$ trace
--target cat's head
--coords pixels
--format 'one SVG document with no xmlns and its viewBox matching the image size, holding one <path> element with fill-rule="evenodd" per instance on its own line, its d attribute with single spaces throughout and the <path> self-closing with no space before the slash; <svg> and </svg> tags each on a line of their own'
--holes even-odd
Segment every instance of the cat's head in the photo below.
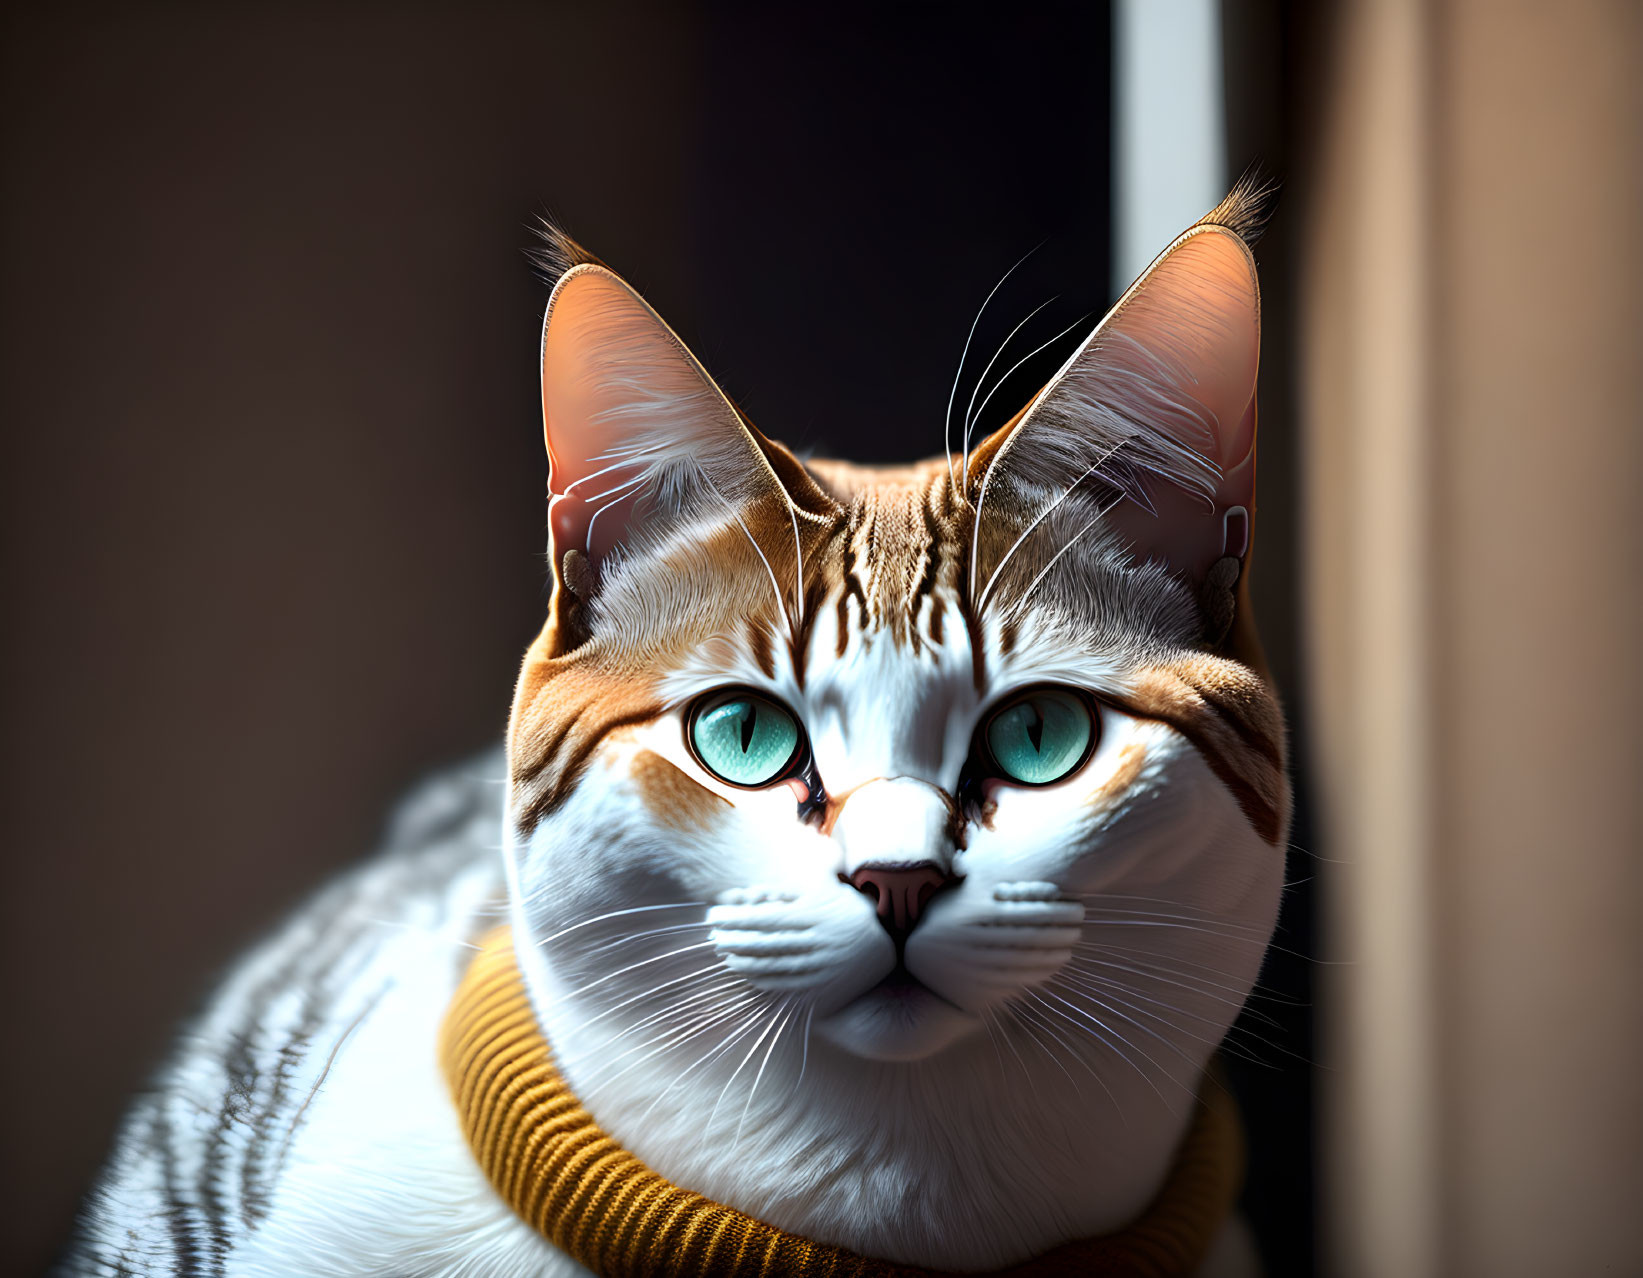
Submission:
<svg viewBox="0 0 1643 1278">
<path fill-rule="evenodd" d="M 797 459 L 746 421 L 671 330 L 620 277 L 563 239 L 542 339 L 543 412 L 550 463 L 552 614 L 521 669 L 510 734 L 510 870 L 518 948 L 581 1068 L 629 1069 L 660 1056 L 684 1070 L 797 1041 L 880 1061 L 927 1059 L 1003 1025 L 1119 1056 L 1147 1034 L 1201 1065 L 1251 985 L 1277 910 L 1287 809 L 1281 716 L 1258 667 L 1240 585 L 1253 531 L 1259 294 L 1245 231 L 1249 198 L 1239 193 L 1173 243 L 1015 419 L 974 448 L 894 470 Z"/>
</svg>

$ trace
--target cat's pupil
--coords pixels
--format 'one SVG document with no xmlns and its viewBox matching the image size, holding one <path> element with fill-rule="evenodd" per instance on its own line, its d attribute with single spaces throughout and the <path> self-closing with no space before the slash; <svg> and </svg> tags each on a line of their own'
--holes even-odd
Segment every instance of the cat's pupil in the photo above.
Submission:
<svg viewBox="0 0 1643 1278">
<path fill-rule="evenodd" d="M 748 752 L 753 738 L 757 719 L 757 710 L 755 706 L 749 703 L 744 703 L 740 709 L 740 726 L 741 748 L 744 754 Z"/>
<path fill-rule="evenodd" d="M 1027 707 L 1033 718 L 1026 725 L 1026 733 L 1033 750 L 1037 753 L 1042 753 L 1042 739 L 1044 728 L 1044 718 L 1036 702 L 1031 702 Z"/>
</svg>

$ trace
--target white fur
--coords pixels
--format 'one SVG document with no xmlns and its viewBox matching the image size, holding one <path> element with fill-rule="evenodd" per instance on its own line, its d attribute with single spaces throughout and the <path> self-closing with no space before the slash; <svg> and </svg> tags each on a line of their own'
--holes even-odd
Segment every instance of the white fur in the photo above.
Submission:
<svg viewBox="0 0 1643 1278">
<path fill-rule="evenodd" d="M 854 637 L 835 660 L 830 608 L 817 618 L 803 687 L 789 667 L 767 681 L 743 664 L 713 669 L 731 646 L 706 645 L 667 685 L 679 702 L 728 681 L 761 684 L 800 713 L 830 793 L 851 795 L 831 836 L 798 821 L 788 787 L 752 793 L 721 784 L 692 760 L 679 711 L 611 737 L 569 800 L 509 854 L 515 929 L 533 1002 L 568 1076 L 599 1121 L 650 1165 L 675 1181 L 799 1233 L 893 1260 L 960 1270 L 1007 1265 L 1065 1240 L 1121 1227 L 1155 1194 L 1191 1114 L 1204 1066 L 1253 981 L 1278 905 L 1282 855 L 1261 839 L 1195 750 L 1169 727 L 1103 709 L 1103 741 L 1090 763 L 1070 780 L 1044 789 L 1000 788 L 991 826 L 971 825 L 967 848 L 954 847 L 931 821 L 930 787 L 952 787 L 981 713 L 1012 687 L 1050 677 L 1118 695 L 1125 687 L 1124 656 L 1070 644 L 1052 626 L 1027 639 L 978 696 L 963 631 L 917 659 L 887 641 Z M 928 991 L 874 989 L 895 964 L 895 950 L 867 899 L 839 879 L 864 857 L 857 845 L 948 865 L 964 881 L 936 898 L 907 943 L 907 965 Z M 649 813 L 629 770 L 640 750 L 654 751 L 730 801 L 719 820 L 682 830 Z M 1141 774 L 1113 803 L 1090 802 L 1132 748 L 1147 752 Z"/>
</svg>

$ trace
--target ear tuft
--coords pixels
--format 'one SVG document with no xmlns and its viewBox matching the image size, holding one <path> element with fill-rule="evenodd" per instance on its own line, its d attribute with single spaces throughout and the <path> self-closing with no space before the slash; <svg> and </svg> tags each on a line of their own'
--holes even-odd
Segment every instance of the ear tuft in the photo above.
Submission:
<svg viewBox="0 0 1643 1278">
<path fill-rule="evenodd" d="M 1276 206 L 1279 187 L 1277 180 L 1261 176 L 1252 168 L 1241 176 L 1223 200 L 1199 221 L 1198 226 L 1218 226 L 1233 232 L 1250 248 L 1254 247 L 1263 234 Z"/>
<path fill-rule="evenodd" d="M 548 216 L 541 216 L 535 229 L 538 242 L 525 250 L 527 258 L 539 277 L 551 291 L 568 271 L 577 266 L 587 264 L 605 266 L 602 260 L 575 240 Z"/>
</svg>

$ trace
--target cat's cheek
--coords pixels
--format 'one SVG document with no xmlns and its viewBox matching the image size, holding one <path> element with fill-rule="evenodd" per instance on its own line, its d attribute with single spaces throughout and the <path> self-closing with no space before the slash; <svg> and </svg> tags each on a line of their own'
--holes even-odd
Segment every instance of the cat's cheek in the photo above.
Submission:
<svg viewBox="0 0 1643 1278">
<path fill-rule="evenodd" d="M 756 988 L 801 1000 L 815 1018 L 831 1015 L 881 982 L 896 966 L 895 944 L 878 924 L 870 902 L 851 890 L 834 888 L 830 890 L 785 893 L 767 888 L 726 892 L 707 915 L 718 957 L 725 967 Z"/>
<path fill-rule="evenodd" d="M 999 786 L 989 827 L 974 831 L 961 872 L 979 889 L 1013 881 L 1040 880 L 1058 883 L 1071 892 L 1094 888 L 1151 853 L 1159 840 L 1192 816 L 1197 790 L 1178 786 L 1178 775 L 1184 770 L 1197 776 L 1190 757 L 1193 748 L 1168 726 L 1114 714 L 1113 726 L 1085 767 L 1064 782 L 1042 787 Z"/>
<path fill-rule="evenodd" d="M 989 827 L 974 831 L 965 861 L 964 874 L 978 879 L 978 886 L 990 887 L 994 882 L 1024 879 L 1061 881 L 1074 861 L 1082 854 L 1091 836 L 1086 800 L 1087 786 L 1077 779 L 1055 786 L 1035 788 L 1000 786 Z"/>
</svg>

